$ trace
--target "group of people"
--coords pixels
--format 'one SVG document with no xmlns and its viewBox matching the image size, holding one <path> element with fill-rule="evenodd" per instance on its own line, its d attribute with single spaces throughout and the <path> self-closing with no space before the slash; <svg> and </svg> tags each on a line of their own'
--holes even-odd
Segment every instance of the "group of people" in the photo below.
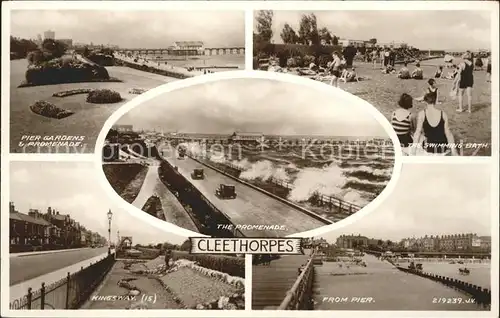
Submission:
<svg viewBox="0 0 500 318">
<path fill-rule="evenodd" d="M 390 65 L 390 66 L 394 67 L 397 55 L 395 50 L 391 48 L 386 48 L 382 49 L 375 49 L 369 54 L 366 56 L 370 57 L 371 61 L 373 64 L 373 68 L 377 68 L 379 63 L 384 68 L 385 68 Z"/>
<path fill-rule="evenodd" d="M 357 82 L 363 79 L 358 76 L 353 66 L 348 64 L 345 58 L 341 58 L 340 54 L 335 51 L 332 54 L 332 60 L 327 65 L 327 69 L 331 76 L 330 85 L 335 86 L 333 87 L 338 87 L 339 81 L 344 81 L 344 83 L 356 81 Z"/>
</svg>

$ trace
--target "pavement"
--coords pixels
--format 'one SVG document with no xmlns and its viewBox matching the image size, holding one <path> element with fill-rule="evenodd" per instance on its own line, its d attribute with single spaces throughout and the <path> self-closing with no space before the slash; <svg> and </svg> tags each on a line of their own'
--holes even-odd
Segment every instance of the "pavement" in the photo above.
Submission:
<svg viewBox="0 0 500 318">
<path fill-rule="evenodd" d="M 27 292 L 30 287 L 34 290 L 40 289 L 43 282 L 48 285 L 57 281 L 67 276 L 68 272 L 73 273 L 79 271 L 82 267 L 86 267 L 102 259 L 107 256 L 108 248 L 102 248 L 75 250 L 69 250 L 66 252 L 39 254 L 31 256 L 10 258 L 10 301 L 23 297 Z"/>
<path fill-rule="evenodd" d="M 309 251 L 305 251 L 305 255 L 295 255 L 283 256 L 279 259 L 271 261 L 270 265 L 254 265 L 252 268 L 253 272 L 252 277 L 252 309 L 266 309 L 272 307 L 278 307 L 284 299 L 288 290 L 292 287 L 298 277 L 298 268 L 305 263 L 309 258 Z"/>
<path fill-rule="evenodd" d="M 76 248 L 74 249 L 66 249 L 58 250 L 40 251 L 30 252 L 14 253 L 10 253 L 9 256 L 10 258 L 19 257 L 31 256 L 47 254 L 61 253 L 71 251 L 75 251 L 89 249 L 91 248 Z"/>
<path fill-rule="evenodd" d="M 238 225 L 269 225 L 286 226 L 285 230 L 241 230 L 245 236 L 254 237 L 271 237 L 284 236 L 302 232 L 317 228 L 325 225 L 325 224 L 294 208 L 253 188 L 238 182 L 231 178 L 205 166 L 188 157 L 184 159 L 180 159 L 170 156 L 166 158 L 173 166 L 177 166 L 180 173 L 189 181 L 218 209 L 227 215 L 233 224 Z M 237 196 L 235 199 L 227 200 L 220 199 L 215 195 L 215 191 L 221 184 L 230 184 L 235 186 Z M 205 173 L 205 178 L 201 180 L 193 180 L 190 175 L 195 168 L 203 168 Z"/>
<path fill-rule="evenodd" d="M 160 179 L 158 172 L 159 166 L 159 162 L 149 162 L 152 164 L 148 168 L 146 176 L 138 195 L 132 204 L 137 208 L 142 209 L 147 200 L 153 195 L 158 195 L 160 199 L 165 217 L 165 221 L 195 232 L 199 231 L 187 212 L 178 200 L 163 183 Z"/>
</svg>

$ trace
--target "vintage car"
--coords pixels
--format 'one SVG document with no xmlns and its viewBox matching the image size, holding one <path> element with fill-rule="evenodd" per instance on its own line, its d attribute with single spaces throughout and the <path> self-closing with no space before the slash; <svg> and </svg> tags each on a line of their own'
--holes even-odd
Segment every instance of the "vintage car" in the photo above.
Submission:
<svg viewBox="0 0 500 318">
<path fill-rule="evenodd" d="M 191 174 L 191 178 L 196 180 L 197 179 L 204 179 L 205 177 L 204 173 L 204 169 L 198 168 L 196 170 L 195 168 Z"/>
<path fill-rule="evenodd" d="M 220 184 L 219 187 L 215 192 L 216 196 L 222 199 L 235 199 L 236 197 L 235 186 L 233 185 Z"/>
</svg>

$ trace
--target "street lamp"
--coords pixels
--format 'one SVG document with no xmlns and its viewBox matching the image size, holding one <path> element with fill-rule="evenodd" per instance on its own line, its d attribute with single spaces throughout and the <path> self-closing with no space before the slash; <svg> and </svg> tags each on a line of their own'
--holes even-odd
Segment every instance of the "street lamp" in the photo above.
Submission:
<svg viewBox="0 0 500 318">
<path fill-rule="evenodd" d="M 112 254 L 111 253 L 111 227 L 112 213 L 110 209 L 109 210 L 107 214 L 108 220 L 108 255 Z"/>
</svg>

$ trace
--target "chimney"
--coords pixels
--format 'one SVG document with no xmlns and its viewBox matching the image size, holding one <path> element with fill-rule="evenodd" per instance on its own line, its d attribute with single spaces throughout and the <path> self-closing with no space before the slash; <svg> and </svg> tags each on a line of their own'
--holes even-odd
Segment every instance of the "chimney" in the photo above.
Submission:
<svg viewBox="0 0 500 318">
<path fill-rule="evenodd" d="M 48 215 L 52 215 L 52 208 L 50 207 L 48 207 L 47 212 Z"/>
<path fill-rule="evenodd" d="M 10 213 L 12 213 L 16 212 L 15 210 L 15 206 L 13 202 L 9 202 L 9 209 Z"/>
</svg>

